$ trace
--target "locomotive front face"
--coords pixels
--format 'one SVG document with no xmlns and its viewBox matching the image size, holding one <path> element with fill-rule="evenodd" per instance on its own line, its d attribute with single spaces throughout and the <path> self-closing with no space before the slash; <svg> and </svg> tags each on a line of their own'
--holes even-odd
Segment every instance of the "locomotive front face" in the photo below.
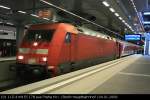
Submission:
<svg viewBox="0 0 150 100">
<path fill-rule="evenodd" d="M 18 52 L 17 61 L 19 63 L 25 64 L 36 65 L 46 65 L 47 63 L 48 58 L 49 46 L 53 36 L 54 30 L 29 30 L 27 34 L 26 34 L 20 47 Z"/>
</svg>

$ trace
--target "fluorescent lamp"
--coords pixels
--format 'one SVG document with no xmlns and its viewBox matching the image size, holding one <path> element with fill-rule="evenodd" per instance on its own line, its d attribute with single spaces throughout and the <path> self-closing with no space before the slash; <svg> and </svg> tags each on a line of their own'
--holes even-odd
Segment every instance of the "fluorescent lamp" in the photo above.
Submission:
<svg viewBox="0 0 150 100">
<path fill-rule="evenodd" d="M 25 25 L 25 27 L 29 27 L 29 25 Z"/>
<path fill-rule="evenodd" d="M 40 17 L 34 14 L 29 14 L 34 17 Z"/>
<path fill-rule="evenodd" d="M 27 12 L 21 11 L 17 11 L 20 13 L 26 14 L 25 13 Z"/>
<path fill-rule="evenodd" d="M 116 14 L 114 15 L 118 17 L 120 15 L 118 13 L 114 13 Z"/>
<path fill-rule="evenodd" d="M 12 9 L 11 8 L 1 5 L 0 4 L 0 8 L 8 9 Z"/>
<path fill-rule="evenodd" d="M 5 24 L 14 25 L 13 23 L 6 22 L 8 23 Z"/>
<path fill-rule="evenodd" d="M 123 23 L 126 23 L 124 22 L 126 21 L 122 20 Z"/>
<path fill-rule="evenodd" d="M 104 1 L 102 3 L 107 7 L 111 6 L 107 3 L 109 2 Z"/>
<path fill-rule="evenodd" d="M 125 21 L 125 25 L 129 25 L 126 23 Z"/>
<path fill-rule="evenodd" d="M 133 28 L 131 26 L 127 26 L 131 29 Z"/>
<path fill-rule="evenodd" d="M 142 14 L 146 15 L 150 15 L 150 12 L 145 12 Z"/>
<path fill-rule="evenodd" d="M 112 8 L 110 8 L 108 9 L 112 12 L 114 12 L 116 11 Z"/>
<path fill-rule="evenodd" d="M 119 17 L 120 20 L 122 20 L 122 17 Z"/>
<path fill-rule="evenodd" d="M 146 24 L 150 24 L 150 21 L 145 21 L 142 23 Z"/>
<path fill-rule="evenodd" d="M 125 24 L 129 27 L 131 26 L 129 24 Z"/>
<path fill-rule="evenodd" d="M 0 32 L 5 32 L 10 33 L 14 33 L 14 31 L 4 30 L 0 30 Z"/>
<path fill-rule="evenodd" d="M 42 18 L 46 20 L 51 20 L 47 18 L 46 18 Z"/>
</svg>

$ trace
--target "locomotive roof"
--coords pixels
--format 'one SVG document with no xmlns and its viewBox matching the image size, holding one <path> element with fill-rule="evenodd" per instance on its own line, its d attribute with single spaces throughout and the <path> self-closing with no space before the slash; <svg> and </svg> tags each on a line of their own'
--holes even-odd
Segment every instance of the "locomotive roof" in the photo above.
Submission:
<svg viewBox="0 0 150 100">
<path fill-rule="evenodd" d="M 57 22 L 55 23 L 47 23 L 41 24 L 31 25 L 32 29 L 40 29 L 42 25 L 43 26 L 47 28 L 47 30 L 50 26 L 54 26 L 56 29 L 56 27 L 60 27 L 64 29 L 68 32 L 71 32 L 75 34 L 83 34 L 92 36 L 100 38 L 109 39 L 109 40 L 118 41 L 122 43 L 127 43 L 125 44 L 129 43 L 127 44 L 138 46 L 136 44 L 130 43 L 129 42 L 114 38 L 110 36 L 100 32 L 89 29 L 85 27 L 77 26 L 77 27 L 69 23 L 61 23 Z"/>
</svg>

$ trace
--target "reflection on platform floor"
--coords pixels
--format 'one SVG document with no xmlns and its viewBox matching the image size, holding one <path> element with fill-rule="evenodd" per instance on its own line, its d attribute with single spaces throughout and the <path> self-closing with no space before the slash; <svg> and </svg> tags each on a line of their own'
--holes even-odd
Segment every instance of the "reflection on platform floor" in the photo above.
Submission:
<svg viewBox="0 0 150 100">
<path fill-rule="evenodd" d="M 150 83 L 149 85 L 150 81 L 150 56 L 142 56 L 141 58 L 129 65 L 128 66 L 127 68 L 121 71 L 110 79 L 89 93 L 96 94 L 94 93 L 111 94 L 109 93 L 114 94 L 150 94 Z"/>
</svg>

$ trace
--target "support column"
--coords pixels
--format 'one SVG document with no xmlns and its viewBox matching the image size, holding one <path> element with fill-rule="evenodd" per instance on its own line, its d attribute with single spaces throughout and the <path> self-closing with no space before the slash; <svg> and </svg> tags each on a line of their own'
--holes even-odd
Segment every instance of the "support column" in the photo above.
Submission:
<svg viewBox="0 0 150 100">
<path fill-rule="evenodd" d="M 145 33 L 145 38 L 144 51 L 144 55 L 150 55 L 150 34 L 149 33 Z"/>
<path fill-rule="evenodd" d="M 22 38 L 23 38 L 25 29 L 24 30 L 24 25 L 17 25 L 16 30 L 16 42 L 17 50 L 20 44 L 21 44 Z"/>
</svg>

